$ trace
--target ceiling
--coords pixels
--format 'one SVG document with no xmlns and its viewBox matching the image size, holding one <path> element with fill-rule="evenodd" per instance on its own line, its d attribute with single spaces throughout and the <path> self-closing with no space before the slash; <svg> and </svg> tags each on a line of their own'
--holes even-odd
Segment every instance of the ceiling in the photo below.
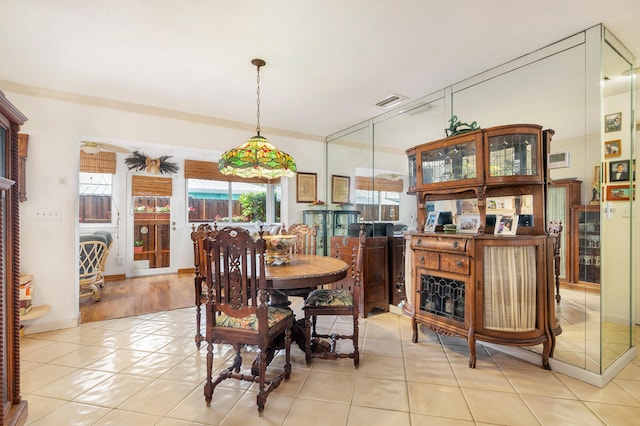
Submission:
<svg viewBox="0 0 640 426">
<path fill-rule="evenodd" d="M 585 2 L 581 0 L 541 0 L 535 1 L 463 0 L 448 2 L 429 0 L 328 0 L 311 2 L 302 0 L 206 0 L 124 0 L 107 2 L 98 0 L 23 0 L 2 2 L 0 90 L 88 97 L 165 109 L 253 125 L 256 121 L 256 70 L 250 59 L 260 57 L 268 63 L 261 71 L 261 123 L 264 135 L 271 131 L 287 131 L 322 137 L 385 112 L 374 104 L 393 94 L 415 99 L 603 22 L 636 56 L 640 56 L 640 2 L 636 0 L 616 0 Z"/>
</svg>

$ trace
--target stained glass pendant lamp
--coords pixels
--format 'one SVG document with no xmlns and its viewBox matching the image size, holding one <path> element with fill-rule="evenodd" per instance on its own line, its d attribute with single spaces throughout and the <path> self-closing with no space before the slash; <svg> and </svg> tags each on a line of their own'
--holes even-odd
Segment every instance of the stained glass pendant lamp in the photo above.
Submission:
<svg viewBox="0 0 640 426">
<path fill-rule="evenodd" d="M 297 169 L 294 159 L 288 154 L 275 148 L 266 138 L 260 135 L 260 68 L 266 64 L 263 59 L 254 59 L 250 62 L 257 67 L 257 134 L 241 146 L 230 150 L 224 153 L 218 162 L 219 170 L 223 175 L 232 175 L 244 178 L 256 178 L 272 179 L 282 177 L 293 177 Z"/>
</svg>

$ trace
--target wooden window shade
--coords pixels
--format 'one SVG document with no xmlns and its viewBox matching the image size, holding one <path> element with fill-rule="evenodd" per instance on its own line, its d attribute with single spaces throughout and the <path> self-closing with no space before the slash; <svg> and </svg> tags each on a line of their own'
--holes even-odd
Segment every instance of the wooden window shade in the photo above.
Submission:
<svg viewBox="0 0 640 426">
<path fill-rule="evenodd" d="M 257 178 L 242 178 L 234 176 L 224 175 L 219 172 L 218 163 L 214 162 L 191 160 L 185 160 L 184 167 L 184 176 L 187 178 L 222 181 L 233 182 L 242 182 L 262 184 L 268 183 L 273 184 L 280 184 L 280 178 L 270 180 Z"/>
<path fill-rule="evenodd" d="M 94 154 L 87 154 L 80 150 L 80 172 L 116 174 L 116 154 L 113 152 L 108 152 L 104 151 Z"/>
<path fill-rule="evenodd" d="M 373 178 L 362 176 L 356 176 L 356 190 L 373 190 L 377 191 L 398 192 L 403 192 L 403 181 L 404 180 L 400 179 L 396 181 L 384 178 Z"/>
<path fill-rule="evenodd" d="M 132 175 L 132 196 L 172 196 L 172 179 L 170 178 L 140 175 Z"/>
</svg>

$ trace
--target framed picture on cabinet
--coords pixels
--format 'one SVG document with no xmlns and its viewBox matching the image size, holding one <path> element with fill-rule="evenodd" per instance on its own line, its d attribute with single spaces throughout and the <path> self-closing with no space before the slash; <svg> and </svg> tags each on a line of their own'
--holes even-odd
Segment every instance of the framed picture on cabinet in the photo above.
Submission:
<svg viewBox="0 0 640 426">
<path fill-rule="evenodd" d="M 345 204 L 349 203 L 350 177 L 346 176 L 332 175 L 332 203 L 339 204 Z"/>
<path fill-rule="evenodd" d="M 480 226 L 480 214 L 467 214 L 458 216 L 457 229 L 457 233 L 464 233 L 477 234 Z"/>
<path fill-rule="evenodd" d="M 605 158 L 610 158 L 617 157 L 621 156 L 621 140 L 611 140 L 609 141 L 605 141 L 604 145 L 605 149 Z"/>
<path fill-rule="evenodd" d="M 494 235 L 516 235 L 516 230 L 517 230 L 519 215 L 499 215 L 496 219 L 496 224 L 494 228 Z"/>
<path fill-rule="evenodd" d="M 630 199 L 631 189 L 629 185 L 608 185 L 606 188 L 606 201 L 629 201 Z M 635 184 L 633 190 L 633 197 L 635 201 Z"/>
<path fill-rule="evenodd" d="M 311 203 L 317 200 L 317 173 L 308 173 L 298 172 L 296 176 L 297 186 L 296 198 L 296 202 L 301 203 Z"/>
<path fill-rule="evenodd" d="M 605 127 L 605 132 L 613 132 L 621 130 L 621 122 L 622 112 L 610 114 L 605 115 L 605 121 L 604 123 Z"/>
<path fill-rule="evenodd" d="M 618 160 L 616 161 L 609 161 L 609 182 L 620 182 L 629 181 L 630 173 L 630 160 Z"/>
<path fill-rule="evenodd" d="M 424 232 L 435 232 L 437 224 L 438 224 L 439 212 L 432 212 L 434 211 L 430 212 L 429 211 L 426 221 L 424 229 Z"/>
</svg>

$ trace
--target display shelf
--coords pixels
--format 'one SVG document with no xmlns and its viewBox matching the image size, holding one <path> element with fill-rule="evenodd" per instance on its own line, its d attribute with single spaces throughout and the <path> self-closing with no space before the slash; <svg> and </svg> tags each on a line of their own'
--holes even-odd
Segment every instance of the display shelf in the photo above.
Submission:
<svg viewBox="0 0 640 426">
<path fill-rule="evenodd" d="M 50 310 L 50 305 L 36 305 L 38 306 L 33 306 L 31 310 L 25 315 L 20 315 L 20 321 L 26 321 L 36 319 L 41 317 L 47 314 Z"/>
</svg>

